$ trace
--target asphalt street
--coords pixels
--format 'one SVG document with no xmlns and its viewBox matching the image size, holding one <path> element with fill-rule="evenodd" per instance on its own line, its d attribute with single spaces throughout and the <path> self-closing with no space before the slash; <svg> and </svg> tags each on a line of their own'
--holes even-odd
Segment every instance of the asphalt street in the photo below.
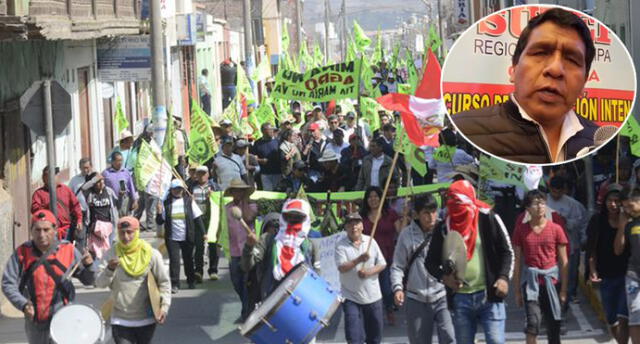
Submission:
<svg viewBox="0 0 640 344">
<path fill-rule="evenodd" d="M 171 310 L 166 324 L 157 328 L 153 343 L 166 344 L 187 344 L 204 343 L 227 344 L 249 343 L 248 339 L 242 337 L 238 331 L 238 324 L 234 323 L 240 314 L 240 304 L 229 279 L 226 259 L 220 262 L 220 280 L 216 281 L 205 280 L 203 284 L 199 284 L 195 290 L 181 290 L 173 297 Z M 589 304 L 584 295 L 580 295 L 581 302 L 570 306 L 564 326 L 563 343 L 613 343 L 607 333 L 605 328 Z M 524 335 L 522 331 L 524 323 L 524 312 L 522 308 L 518 308 L 510 297 L 507 301 L 507 341 L 513 343 L 524 343 Z M 11 318 L 4 315 L 0 317 L 0 343 L 26 343 L 24 332 L 23 318 Z M 340 310 L 334 316 L 328 327 L 321 331 L 317 339 L 317 343 L 345 343 L 343 317 Z M 78 285 L 76 302 L 89 305 L 99 309 L 109 293 L 106 289 L 89 288 Z M 395 326 L 384 325 L 384 343 L 407 343 L 404 312 L 399 309 Z M 153 238 L 148 232 L 143 236 L 157 247 L 160 239 Z M 105 342 L 111 343 L 108 328 Z M 477 342 L 483 343 L 483 335 L 478 335 Z"/>
</svg>

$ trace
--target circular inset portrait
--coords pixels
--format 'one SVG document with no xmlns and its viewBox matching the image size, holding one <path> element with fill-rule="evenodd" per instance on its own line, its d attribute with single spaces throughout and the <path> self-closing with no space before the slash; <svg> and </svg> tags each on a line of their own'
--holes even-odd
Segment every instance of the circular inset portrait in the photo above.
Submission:
<svg viewBox="0 0 640 344">
<path fill-rule="evenodd" d="M 492 14 L 475 23 L 461 35 L 450 50 L 442 70 L 442 86 L 443 98 L 451 120 L 459 132 L 475 146 L 486 153 L 512 162 L 532 164 L 553 164 L 571 161 L 595 151 L 615 136 L 631 112 L 636 88 L 636 75 L 632 59 L 624 45 L 612 30 L 591 16 L 567 7 L 543 5 L 526 5 L 508 8 Z"/>
</svg>

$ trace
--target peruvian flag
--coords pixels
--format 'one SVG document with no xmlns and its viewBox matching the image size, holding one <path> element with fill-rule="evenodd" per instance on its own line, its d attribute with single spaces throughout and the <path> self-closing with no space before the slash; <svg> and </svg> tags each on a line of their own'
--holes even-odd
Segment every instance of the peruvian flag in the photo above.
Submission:
<svg viewBox="0 0 640 344">
<path fill-rule="evenodd" d="M 444 124 L 444 116 L 446 109 L 441 98 L 441 68 L 435 55 L 429 48 L 428 61 L 421 82 L 416 91 L 416 96 L 396 93 L 390 93 L 376 99 L 380 104 L 388 110 L 400 112 L 405 130 L 410 140 L 417 146 L 426 146 L 439 147 L 438 136 Z"/>
</svg>

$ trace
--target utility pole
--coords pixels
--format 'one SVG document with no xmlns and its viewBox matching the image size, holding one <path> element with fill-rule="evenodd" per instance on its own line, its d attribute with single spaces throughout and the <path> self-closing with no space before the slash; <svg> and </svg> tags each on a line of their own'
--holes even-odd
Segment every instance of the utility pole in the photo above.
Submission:
<svg viewBox="0 0 640 344">
<path fill-rule="evenodd" d="M 254 65 L 253 42 L 252 32 L 251 13 L 251 0 L 243 0 L 243 8 L 244 30 L 245 57 L 245 66 L 247 75 L 251 75 Z M 254 85 L 253 81 L 249 77 L 249 82 L 251 86 L 253 92 Z M 242 72 L 239 69 L 238 72 Z"/>
<path fill-rule="evenodd" d="M 301 0 L 296 0 L 296 17 L 297 37 L 297 41 L 298 51 L 300 51 L 300 46 L 301 48 L 303 40 L 302 29 L 302 15 Z"/>
<path fill-rule="evenodd" d="M 154 124 L 154 139 L 159 146 L 163 145 L 166 129 L 167 117 L 166 106 L 165 83 L 163 71 L 164 62 L 163 41 L 162 22 L 160 0 L 150 0 L 151 24 L 151 43 L 152 65 L 152 86 L 154 111 L 152 115 L 152 121 Z"/>
<path fill-rule="evenodd" d="M 46 138 L 46 147 L 48 170 L 48 186 L 50 201 L 49 208 L 56 216 L 58 215 L 57 208 L 57 190 L 56 175 L 55 171 L 56 167 L 55 146 L 54 143 L 55 141 L 53 125 L 53 112 L 52 105 L 51 80 L 48 79 L 43 82 L 43 100 L 44 118 Z"/>
<path fill-rule="evenodd" d="M 443 47 L 445 43 L 445 40 L 443 36 L 442 29 L 442 25 L 441 6 L 441 0 L 437 0 L 438 12 L 438 22 L 439 34 L 441 41 L 442 39 L 442 43 L 439 47 L 439 56 L 443 56 Z"/>
<path fill-rule="evenodd" d="M 342 25 L 343 29 L 342 36 L 342 58 L 343 62 L 346 59 L 348 42 L 347 27 L 347 22 L 346 17 L 347 19 L 346 6 L 346 0 L 342 0 L 342 10 L 341 8 L 342 16 Z"/>
<path fill-rule="evenodd" d="M 325 0 L 324 3 L 325 7 L 324 16 L 325 14 L 324 21 L 325 36 L 324 53 L 324 63 L 327 64 L 329 57 L 329 5 L 328 0 Z"/>
</svg>

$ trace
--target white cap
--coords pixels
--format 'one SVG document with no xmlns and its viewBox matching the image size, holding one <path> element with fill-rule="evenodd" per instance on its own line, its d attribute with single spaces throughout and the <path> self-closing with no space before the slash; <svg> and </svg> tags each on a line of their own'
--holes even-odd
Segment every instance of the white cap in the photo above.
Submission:
<svg viewBox="0 0 640 344">
<path fill-rule="evenodd" d="M 130 130 L 125 130 L 120 133 L 119 141 L 123 140 L 130 137 L 133 137 L 133 135 Z"/>
<path fill-rule="evenodd" d="M 179 179 L 174 179 L 171 181 L 171 185 L 170 187 L 171 189 L 181 187 L 179 188 L 184 188 L 184 186 L 181 180 Z"/>
<path fill-rule="evenodd" d="M 203 165 L 198 166 L 195 170 L 197 172 L 207 172 L 209 171 L 207 167 Z"/>
</svg>

